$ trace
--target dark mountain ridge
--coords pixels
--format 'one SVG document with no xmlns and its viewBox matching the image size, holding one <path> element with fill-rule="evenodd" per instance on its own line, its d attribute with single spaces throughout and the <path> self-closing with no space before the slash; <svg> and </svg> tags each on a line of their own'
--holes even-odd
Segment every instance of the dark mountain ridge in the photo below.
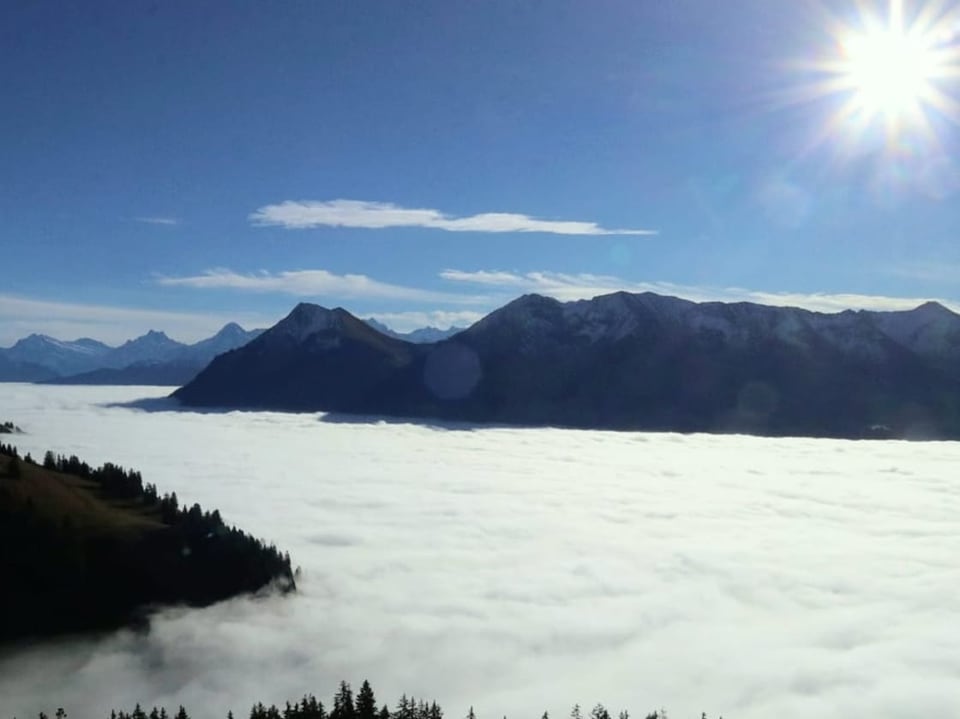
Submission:
<svg viewBox="0 0 960 719">
<path fill-rule="evenodd" d="M 217 398 L 229 399 L 228 406 L 280 408 L 294 410 L 312 410 L 321 405 L 333 411 L 351 411 L 359 407 L 375 406 L 377 397 L 401 367 L 411 364 L 421 352 L 416 345 L 383 335 L 342 308 L 332 310 L 301 302 L 286 318 L 244 347 L 218 356 L 213 363 L 217 369 L 211 372 L 209 367 L 202 372 L 204 391 Z"/>
<path fill-rule="evenodd" d="M 528 294 L 497 310 L 454 337 L 436 343 L 414 344 L 387 337 L 343 310 L 300 304 L 290 315 L 250 344 L 217 358 L 196 379 L 173 394 L 185 405 L 330 411 L 476 421 L 620 429 L 739 432 L 842 437 L 891 436 L 960 438 L 960 316 L 933 302 L 905 312 L 848 311 L 832 314 L 746 303 L 695 302 L 648 293 L 618 293 L 567 303 Z"/>
</svg>

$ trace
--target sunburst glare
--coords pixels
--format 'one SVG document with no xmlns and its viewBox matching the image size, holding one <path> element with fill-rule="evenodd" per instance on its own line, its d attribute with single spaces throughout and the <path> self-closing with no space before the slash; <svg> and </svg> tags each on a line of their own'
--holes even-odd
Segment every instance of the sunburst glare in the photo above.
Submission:
<svg viewBox="0 0 960 719">
<path fill-rule="evenodd" d="M 851 36 L 842 46 L 846 58 L 844 76 L 854 92 L 854 102 L 865 112 L 872 115 L 880 113 L 890 118 L 916 111 L 919 104 L 935 96 L 931 80 L 940 71 L 933 51 L 918 38 L 909 36 L 899 28 L 888 28 L 868 34 Z"/>
<path fill-rule="evenodd" d="M 827 56 L 803 64 L 804 71 L 814 74 L 814 82 L 791 93 L 795 100 L 810 101 L 835 97 L 841 102 L 829 119 L 820 137 L 851 133 L 865 134 L 881 128 L 888 149 L 893 149 L 905 142 L 938 142 L 936 127 L 945 121 L 960 125 L 960 103 L 950 94 L 960 74 L 960 45 L 958 39 L 960 8 L 947 9 L 942 2 L 929 2 L 913 8 L 905 8 L 903 0 L 891 0 L 885 9 L 861 3 L 851 7 L 855 20 L 830 18 L 827 26 L 832 40 Z"/>
</svg>

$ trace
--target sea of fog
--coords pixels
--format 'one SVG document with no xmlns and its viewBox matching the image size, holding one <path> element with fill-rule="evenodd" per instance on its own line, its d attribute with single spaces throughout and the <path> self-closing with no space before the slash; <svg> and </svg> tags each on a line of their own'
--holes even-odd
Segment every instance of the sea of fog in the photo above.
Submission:
<svg viewBox="0 0 960 719">
<path fill-rule="evenodd" d="M 91 462 L 113 461 L 142 470 L 145 479 L 186 501 L 220 509 L 225 519 L 280 545 L 302 568 L 301 592 L 288 598 L 240 599 L 202 610 L 170 610 L 157 617 L 149 635 L 124 632 L 19 649 L 0 657 L 0 718 L 32 716 L 62 706 L 76 719 L 106 717 L 111 707 L 185 704 L 196 719 L 246 715 L 253 701 L 280 702 L 312 691 L 326 700 L 339 680 L 370 680 L 380 699 L 394 703 L 402 692 L 440 701 L 450 719 L 462 718 L 473 704 L 479 719 L 565 717 L 574 703 L 629 709 L 634 717 L 664 706 L 673 718 L 740 718 L 959 717 L 960 700 L 960 443 L 866 442 L 436 425 L 304 414 L 179 412 L 115 406 L 137 398 L 163 396 L 163 388 L 46 387 L 0 383 L 0 419 L 13 420 L 29 433 L 15 438 L 22 451 L 74 453 Z"/>
</svg>

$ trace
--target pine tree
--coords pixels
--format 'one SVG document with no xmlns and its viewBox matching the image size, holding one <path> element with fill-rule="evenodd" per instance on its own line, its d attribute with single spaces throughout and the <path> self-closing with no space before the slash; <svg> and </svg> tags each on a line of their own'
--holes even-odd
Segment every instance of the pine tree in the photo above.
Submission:
<svg viewBox="0 0 960 719">
<path fill-rule="evenodd" d="M 393 715 L 394 719 L 414 719 L 415 711 L 415 703 L 404 694 L 403 694 L 398 702 L 397 707 Z"/>
<path fill-rule="evenodd" d="M 357 719 L 376 719 L 377 709 L 375 695 L 368 681 L 364 680 L 356 698 L 356 713 Z"/>
<path fill-rule="evenodd" d="M 339 689 L 333 700 L 333 708 L 330 714 L 330 719 L 356 719 L 356 712 L 351 687 L 347 682 L 341 681 Z"/>
<path fill-rule="evenodd" d="M 603 703 L 598 703 L 591 711 L 590 715 L 591 719 L 611 719 L 609 713 L 606 709 L 602 704 Z"/>
<path fill-rule="evenodd" d="M 582 714 L 581 709 L 578 703 L 573 706 L 570 715 L 570 719 L 582 719 Z"/>
</svg>

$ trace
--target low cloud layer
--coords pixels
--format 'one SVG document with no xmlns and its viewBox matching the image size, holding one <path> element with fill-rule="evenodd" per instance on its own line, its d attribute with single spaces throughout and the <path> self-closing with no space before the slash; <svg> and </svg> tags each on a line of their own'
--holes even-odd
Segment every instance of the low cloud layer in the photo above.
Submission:
<svg viewBox="0 0 960 719">
<path fill-rule="evenodd" d="M 249 216 L 251 223 L 261 226 L 278 226 L 290 229 L 305 229 L 325 226 L 376 229 L 411 227 L 459 232 L 504 233 L 544 233 L 564 235 L 653 235 L 656 231 L 645 229 L 606 229 L 591 221 L 546 220 L 515 213 L 493 212 L 461 217 L 449 216 L 436 209 L 406 208 L 390 203 L 338 199 L 330 201 L 288 201 L 261 207 Z"/>
<path fill-rule="evenodd" d="M 547 295 L 565 301 L 591 298 L 598 295 L 619 291 L 638 293 L 645 292 L 676 296 L 698 302 L 714 301 L 737 302 L 745 301 L 768 305 L 798 307 L 821 312 L 839 312 L 849 309 L 861 309 L 885 311 L 909 310 L 933 298 L 956 312 L 960 312 L 960 302 L 929 297 L 896 297 L 850 293 L 767 292 L 733 287 L 694 286 L 663 282 L 637 282 L 613 276 L 584 273 L 565 273 L 541 271 L 523 273 L 497 270 L 466 271 L 448 268 L 439 274 L 443 279 L 480 287 L 495 288 L 503 292 L 510 291 L 515 294 L 531 292 Z"/>
<path fill-rule="evenodd" d="M 285 599 L 237 600 L 202 611 L 165 611 L 148 636 L 125 633 L 22 650 L 0 660 L 0 691 L 5 715 L 28 716 L 63 705 L 71 716 L 102 717 L 111 705 L 186 704 L 195 716 L 245 715 L 253 701 L 279 702 L 311 690 L 329 696 L 338 680 L 370 678 L 381 699 L 392 702 L 403 692 L 438 699 L 450 717 L 464 716 L 472 704 L 479 718 L 567 716 L 572 703 L 630 709 L 634 717 L 664 705 L 673 717 L 806 718 L 954 716 L 960 641 L 949 629 L 959 621 L 955 471 L 960 455 L 958 443 L 864 442 L 509 428 L 458 428 L 279 413 L 148 413 L 102 405 L 147 394 L 144 388 L 70 388 L 0 385 L 0 407 L 30 433 L 17 439 L 35 455 L 49 447 L 99 462 L 110 459 L 142 470 L 146 480 L 220 511 L 230 520 L 287 548 L 304 571 L 301 594 Z"/>
</svg>

